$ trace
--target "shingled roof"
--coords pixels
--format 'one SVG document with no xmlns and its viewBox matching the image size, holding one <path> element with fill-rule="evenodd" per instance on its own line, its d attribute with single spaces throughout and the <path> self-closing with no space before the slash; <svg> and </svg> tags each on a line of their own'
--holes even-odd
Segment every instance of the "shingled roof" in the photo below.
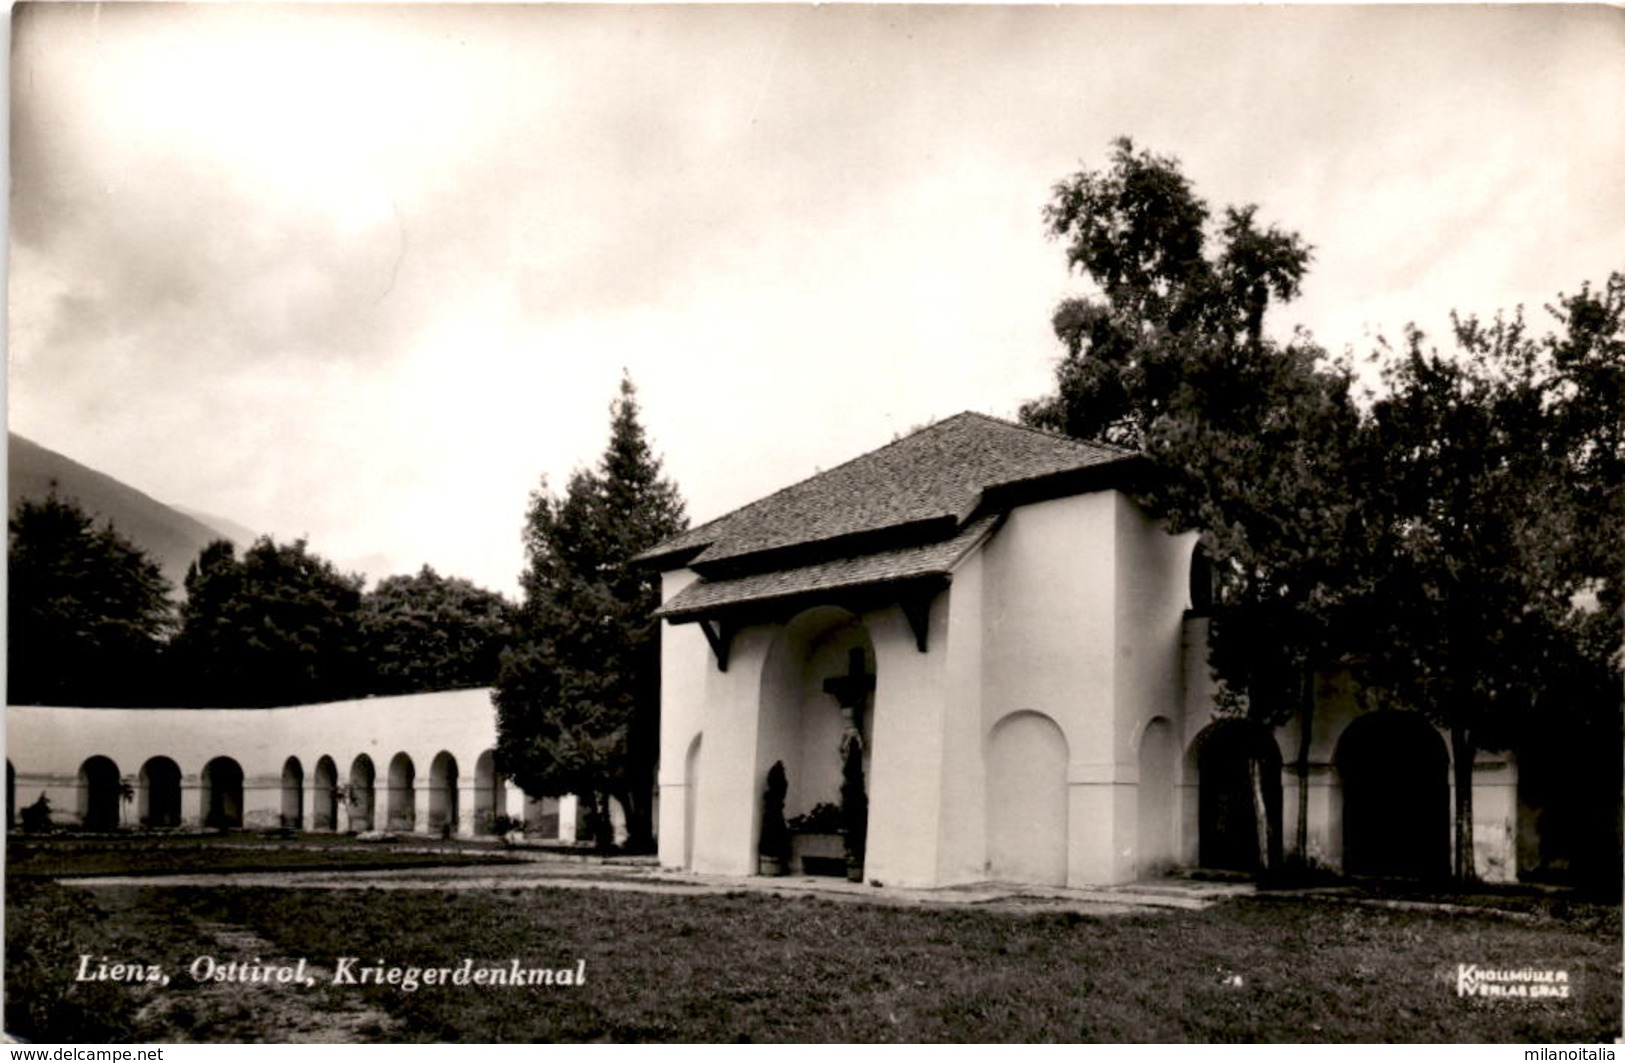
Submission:
<svg viewBox="0 0 1625 1063">
<path fill-rule="evenodd" d="M 1022 502 L 1123 484 L 1142 459 L 1122 448 L 1076 440 L 975 413 L 961 413 L 794 485 L 665 542 L 639 559 L 663 568 L 691 567 L 704 578 L 667 602 L 659 614 L 677 620 L 731 605 L 833 589 L 946 574 L 970 542 L 987 532 L 985 518 Z"/>
<path fill-rule="evenodd" d="M 730 579 L 696 581 L 658 610 L 656 614 L 676 622 L 695 619 L 726 607 L 762 604 L 799 598 L 811 593 L 847 592 L 888 584 L 946 578 L 958 561 L 993 529 L 1000 518 L 991 514 L 974 521 L 958 534 L 944 541 L 916 544 L 850 557 L 838 557 L 793 568 L 771 569 Z"/>
</svg>

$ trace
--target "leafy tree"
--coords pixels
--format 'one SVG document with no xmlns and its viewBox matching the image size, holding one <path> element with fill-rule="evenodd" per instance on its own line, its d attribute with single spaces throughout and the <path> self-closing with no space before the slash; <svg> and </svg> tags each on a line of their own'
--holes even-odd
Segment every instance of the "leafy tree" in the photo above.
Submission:
<svg viewBox="0 0 1625 1063">
<path fill-rule="evenodd" d="M 465 579 L 441 576 L 426 564 L 417 574 L 386 577 L 362 598 L 358 621 L 362 651 L 371 672 L 368 693 L 394 694 L 488 686 L 495 681 L 501 652 L 511 633 L 513 607 L 501 595 L 481 589 Z"/>
<path fill-rule="evenodd" d="M 649 848 L 653 835 L 651 799 L 658 758 L 659 628 L 651 616 L 659 601 L 659 575 L 630 563 L 633 557 L 686 528 L 683 503 L 675 486 L 664 478 L 639 421 L 633 384 L 624 377 L 619 398 L 612 406 L 611 438 L 596 471 L 575 471 L 562 498 L 549 492 L 545 482 L 532 496 L 523 534 L 529 563 L 521 578 L 524 593 L 515 645 L 503 654 L 494 700 L 499 721 L 498 766 L 531 796 L 579 795 L 591 803 L 600 844 L 609 844 L 608 798 L 614 797 L 626 812 L 629 848 Z"/>
<path fill-rule="evenodd" d="M 175 621 L 170 587 L 155 561 L 118 533 L 110 523 L 99 528 L 76 502 L 58 497 L 54 491 L 43 500 L 21 500 L 9 523 L 8 700 L 16 704 L 88 705 L 148 704 L 161 695 L 158 681 L 161 648 Z"/>
<path fill-rule="evenodd" d="M 1285 301 L 1296 296 L 1311 253 L 1297 236 L 1272 227 L 1260 230 L 1255 207 L 1228 208 L 1211 242 L 1209 208 L 1194 193 L 1175 160 L 1136 150 L 1129 138 L 1116 140 L 1110 169 L 1081 171 L 1056 185 L 1043 217 L 1050 237 L 1065 241 L 1068 266 L 1094 281 L 1096 294 L 1062 300 L 1051 323 L 1067 351 L 1057 369 L 1057 392 L 1022 407 L 1024 422 L 1079 437 L 1143 448 L 1180 381 L 1193 344 L 1260 351 L 1266 313 L 1271 297 Z"/>
<path fill-rule="evenodd" d="M 194 704 L 224 706 L 260 706 L 297 704 L 351 698 L 360 692 L 363 678 L 358 621 L 363 577 L 341 574 L 330 562 L 310 552 L 304 539 L 282 546 L 263 536 L 238 559 L 233 544 L 223 540 L 208 545 L 188 568 L 180 629 L 173 640 L 171 658 L 186 701 Z"/>
<path fill-rule="evenodd" d="M 1625 540 L 1622 426 L 1625 421 L 1625 280 L 1616 274 L 1602 293 L 1586 287 L 1553 309 L 1563 331 L 1532 338 L 1521 313 L 1485 323 L 1473 318 L 1455 319 L 1456 352 L 1441 355 L 1413 328 L 1385 370 L 1386 393 L 1372 408 L 1371 443 L 1387 475 L 1373 482 L 1372 508 L 1386 518 L 1373 591 L 1385 604 L 1362 678 L 1390 700 L 1425 713 L 1450 732 L 1455 775 L 1455 867 L 1458 878 L 1473 878 L 1472 766 L 1478 749 L 1518 745 L 1553 729 L 1572 735 L 1602 728 L 1601 741 L 1618 743 L 1621 627 L 1620 543 Z"/>
<path fill-rule="evenodd" d="M 1625 368 L 1620 323 L 1625 314 L 1625 282 L 1619 275 L 1550 307 L 1563 328 L 1540 339 L 1530 336 L 1521 317 L 1456 321 L 1457 354 L 1442 357 L 1410 331 L 1402 353 L 1389 352 L 1384 394 L 1364 417 L 1350 398 L 1350 368 L 1327 359 L 1304 334 L 1277 343 L 1263 329 L 1269 305 L 1295 296 L 1310 255 L 1296 236 L 1258 226 L 1255 207 L 1230 208 L 1216 227 L 1174 161 L 1138 152 L 1124 139 L 1104 172 L 1085 171 L 1058 185 L 1045 216 L 1051 235 L 1067 240 L 1067 261 L 1096 283 L 1095 295 L 1063 301 L 1052 322 L 1066 348 L 1053 394 L 1023 407 L 1027 423 L 1141 448 L 1161 471 L 1142 499 L 1175 529 L 1198 529 L 1220 573 L 1209 656 L 1230 707 L 1272 724 L 1296 712 L 1300 722 L 1299 772 L 1306 774 L 1315 676 L 1347 662 L 1383 701 L 1420 710 L 1451 731 L 1456 769 L 1457 873 L 1472 876 L 1472 758 L 1478 748 L 1504 746 L 1558 726 L 1592 728 L 1601 747 L 1617 746 L 1622 603 L 1619 543 L 1625 540 Z M 1304 849 L 1306 787 L 1300 786 L 1299 853 Z"/>
<path fill-rule="evenodd" d="M 1340 654 L 1338 635 L 1353 606 L 1343 587 L 1351 560 L 1368 540 L 1350 489 L 1348 457 L 1359 432 L 1347 368 L 1331 364 L 1306 335 L 1279 344 L 1264 333 L 1270 302 L 1295 297 L 1311 254 L 1297 235 L 1258 225 L 1256 207 L 1227 208 L 1217 226 L 1174 160 L 1141 152 L 1122 138 L 1106 171 L 1082 171 L 1056 186 L 1044 217 L 1051 236 L 1067 241 L 1067 262 L 1094 282 L 1096 294 L 1064 300 L 1054 313 L 1053 328 L 1065 347 L 1053 394 L 1022 407 L 1023 422 L 1070 434 L 1139 448 L 1160 471 L 1140 499 L 1175 530 L 1197 530 L 1220 576 L 1210 636 L 1210 663 L 1224 684 L 1229 708 L 1271 725 L 1297 713 L 1300 723 L 1299 778 L 1307 775 L 1314 676 Z M 1250 764 L 1261 866 L 1269 866 L 1271 849 L 1260 762 Z M 1299 853 L 1304 851 L 1307 788 L 1300 786 Z"/>
</svg>

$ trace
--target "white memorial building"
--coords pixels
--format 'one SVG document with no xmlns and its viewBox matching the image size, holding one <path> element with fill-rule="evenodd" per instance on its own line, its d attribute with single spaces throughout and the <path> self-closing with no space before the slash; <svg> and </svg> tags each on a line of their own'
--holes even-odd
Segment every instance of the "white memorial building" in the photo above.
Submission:
<svg viewBox="0 0 1625 1063">
<path fill-rule="evenodd" d="M 937 423 L 676 537 L 642 557 L 664 571 L 659 850 L 661 865 L 712 874 L 756 874 L 767 774 L 776 762 L 787 772 L 786 817 L 841 800 L 844 751 L 858 732 L 868 813 L 863 879 L 928 888 L 987 880 L 1073 886 L 1124 883 L 1177 865 L 1245 869 L 1257 864 L 1258 833 L 1247 763 L 1261 761 L 1272 836 L 1293 842 L 1298 812 L 1297 735 L 1217 714 L 1206 656 L 1203 573 L 1195 535 L 1170 535 L 1135 504 L 1128 491 L 1149 469 L 1136 454 L 967 413 Z M 1309 857 L 1329 869 L 1421 874 L 1448 869 L 1452 829 L 1449 743 L 1429 722 L 1401 711 L 1362 712 L 1335 675 L 1321 682 L 1308 777 Z M 1475 841 L 1480 875 L 1493 881 L 1515 878 L 1519 814 L 1515 766 L 1505 754 L 1483 754 L 1475 768 Z"/>
</svg>

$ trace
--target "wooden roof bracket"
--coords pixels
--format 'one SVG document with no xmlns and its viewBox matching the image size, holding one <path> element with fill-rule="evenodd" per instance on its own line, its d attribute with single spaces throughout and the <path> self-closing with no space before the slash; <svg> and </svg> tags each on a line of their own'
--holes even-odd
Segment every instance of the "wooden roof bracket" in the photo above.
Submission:
<svg viewBox="0 0 1625 1063">
<path fill-rule="evenodd" d="M 716 659 L 719 672 L 727 673 L 731 641 L 734 634 L 734 626 L 723 620 L 715 620 L 700 618 L 698 623 L 709 644 Z"/>
<path fill-rule="evenodd" d="M 929 616 L 931 604 L 935 596 L 934 589 L 921 589 L 905 593 L 901 599 L 901 607 L 914 635 L 918 652 L 925 654 L 928 650 Z"/>
</svg>

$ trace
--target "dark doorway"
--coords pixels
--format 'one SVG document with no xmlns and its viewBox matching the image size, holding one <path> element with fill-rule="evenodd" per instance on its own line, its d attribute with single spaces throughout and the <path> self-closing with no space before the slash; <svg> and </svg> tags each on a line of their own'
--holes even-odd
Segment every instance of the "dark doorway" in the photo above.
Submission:
<svg viewBox="0 0 1625 1063">
<path fill-rule="evenodd" d="M 1269 866 L 1279 866 L 1281 855 L 1281 756 L 1270 734 L 1262 726 L 1244 720 L 1221 721 L 1208 729 L 1198 748 L 1199 802 L 1199 862 L 1203 868 L 1252 872 L 1262 870 L 1258 815 L 1254 781 L 1255 771 L 1264 806 Z"/>
<path fill-rule="evenodd" d="M 348 816 L 349 830 L 356 832 L 367 832 L 373 829 L 376 772 L 371 759 L 365 754 L 359 754 L 351 765 L 348 801 Z"/>
<path fill-rule="evenodd" d="M 303 830 L 304 771 L 298 758 L 290 756 L 286 760 L 282 770 L 281 781 L 281 803 L 280 824 L 283 829 Z"/>
<path fill-rule="evenodd" d="M 219 757 L 212 760 L 205 766 L 202 777 L 204 792 L 205 814 L 204 824 L 208 827 L 223 829 L 241 828 L 243 824 L 243 773 L 241 767 L 230 757 Z"/>
<path fill-rule="evenodd" d="M 166 757 L 160 756 L 149 759 L 142 767 L 139 779 L 140 789 L 140 821 L 143 826 L 155 828 L 179 827 L 181 820 L 181 772 L 176 762 Z"/>
<path fill-rule="evenodd" d="M 338 788 L 336 766 L 331 757 L 323 755 L 318 761 L 315 772 L 313 811 L 314 829 L 318 831 L 331 831 L 336 829 L 338 818 Z"/>
<path fill-rule="evenodd" d="M 1414 877 L 1446 876 L 1450 867 L 1448 753 L 1442 739 L 1423 718 L 1408 713 L 1382 712 L 1354 721 L 1339 742 L 1336 761 L 1342 785 L 1344 870 L 1351 874 Z"/>
<path fill-rule="evenodd" d="M 98 755 L 87 759 L 82 765 L 78 774 L 81 825 L 88 830 L 115 830 L 119 825 L 121 794 L 121 784 L 119 772 L 115 763 L 107 757 Z"/>
</svg>

